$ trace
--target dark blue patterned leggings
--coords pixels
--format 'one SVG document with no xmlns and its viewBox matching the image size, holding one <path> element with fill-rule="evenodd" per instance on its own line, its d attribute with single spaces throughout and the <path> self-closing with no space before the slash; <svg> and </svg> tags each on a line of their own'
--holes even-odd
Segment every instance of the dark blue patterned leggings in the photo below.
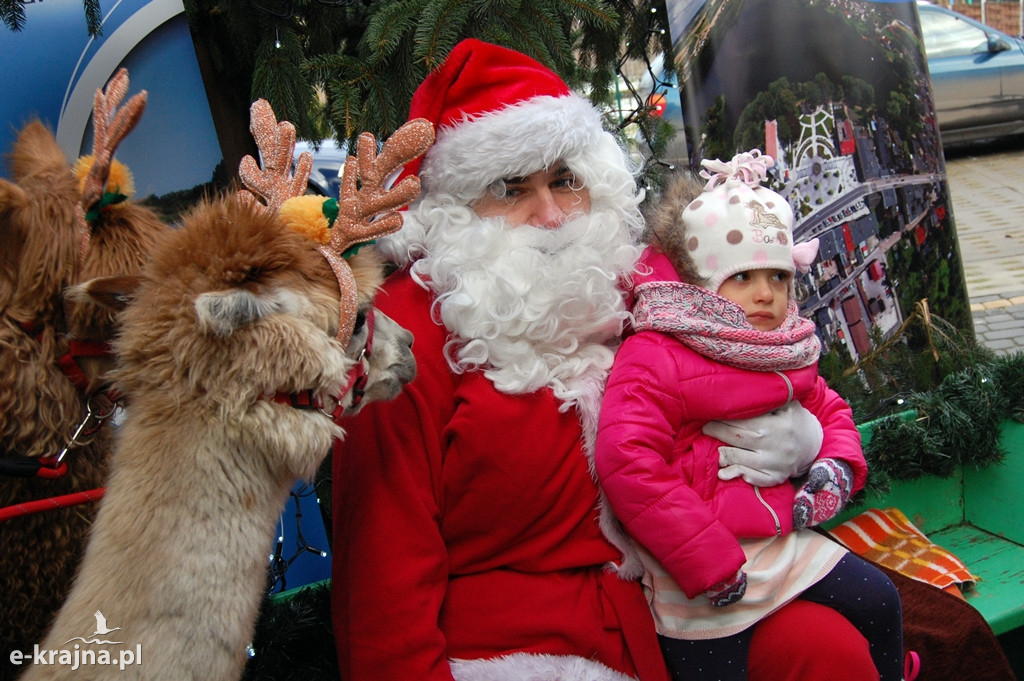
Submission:
<svg viewBox="0 0 1024 681">
<path fill-rule="evenodd" d="M 882 681 L 900 681 L 903 674 L 903 655 L 902 608 L 897 588 L 886 575 L 870 563 L 848 552 L 824 578 L 801 594 L 800 598 L 832 608 L 849 620 L 868 641 L 872 658 Z M 673 681 L 746 681 L 748 653 L 754 626 L 730 637 L 707 640 L 681 640 L 658 636 Z M 807 645 L 815 645 L 809 632 Z"/>
</svg>

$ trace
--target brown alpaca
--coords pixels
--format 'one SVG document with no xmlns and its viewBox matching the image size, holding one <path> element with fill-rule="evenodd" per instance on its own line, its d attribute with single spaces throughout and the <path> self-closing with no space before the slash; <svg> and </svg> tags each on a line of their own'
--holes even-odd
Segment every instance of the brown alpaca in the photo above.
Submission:
<svg viewBox="0 0 1024 681">
<path fill-rule="evenodd" d="M 0 452 L 37 456 L 58 452 L 65 440 L 60 426 L 68 421 L 68 410 L 77 418 L 79 401 L 72 385 L 61 375 L 55 363 L 67 330 L 61 291 L 76 280 L 80 269 L 79 256 L 82 228 L 78 189 L 67 162 L 47 127 L 35 120 L 23 128 L 8 159 L 13 183 L 0 179 L 0 236 L 4 245 L 0 252 L 0 340 L 2 344 L 0 392 Z"/>
<path fill-rule="evenodd" d="M 115 384 L 128 400 L 127 414 L 119 429 L 107 491 L 96 519 L 80 573 L 40 650 L 104 652 L 115 660 L 130 661 L 128 678 L 231 680 L 241 675 L 267 575 L 267 560 L 274 528 L 295 479 L 312 477 L 341 431 L 331 414 L 337 401 L 350 406 L 354 396 L 345 390 L 367 327 L 339 310 L 351 294 L 363 311 L 383 275 L 377 259 L 364 250 L 344 263 L 330 262 L 309 238 L 288 227 L 274 211 L 236 196 L 201 204 L 157 247 L 128 306 L 120 315 Z M 376 341 L 364 400 L 391 398 L 412 375 L 411 335 L 381 315 L 376 315 L 376 331 L 400 339 L 405 351 L 394 361 L 378 356 Z M 398 185 L 394 199 L 381 204 L 377 183 L 366 179 L 363 168 L 359 174 L 373 208 L 342 211 L 359 219 L 333 228 L 369 241 L 383 224 L 395 227 L 394 213 L 374 221 L 371 216 L 411 201 L 419 183 Z M 60 664 L 59 651 L 51 664 L 31 666 L 22 679 L 124 679 L 120 666 Z M 323 409 L 302 409 L 277 399 L 280 394 L 310 395 Z M 102 620 L 113 629 L 108 635 L 93 636 Z M 420 153 L 430 141 L 424 140 L 401 163 Z M 83 287 L 95 293 L 104 287 L 94 284 Z M 340 265 L 350 276 L 336 278 Z M 357 185 L 353 166 L 350 190 Z"/>
<path fill-rule="evenodd" d="M 42 123 L 33 120 L 22 129 L 9 157 L 12 182 L 0 181 L 0 311 L 0 455 L 5 461 L 33 465 L 66 449 L 66 475 L 56 478 L 0 477 L 0 508 L 101 488 L 105 480 L 111 441 L 110 429 L 94 415 L 109 415 L 114 405 L 103 393 L 103 371 L 112 364 L 101 348 L 113 337 L 113 315 L 92 304 L 69 304 L 63 294 L 67 286 L 90 277 L 139 272 L 158 236 L 169 230 L 150 209 L 124 202 L 86 218 L 86 211 L 102 197 L 116 146 L 141 115 L 146 93 L 135 94 L 122 110 L 118 108 L 127 89 L 127 76 L 122 70 L 96 98 L 94 113 L 94 163 L 77 179 L 51 133 Z M 4 594 L 4 608 L 0 609 L 0 641 L 5 649 L 21 649 L 41 639 L 67 593 L 83 551 L 97 504 L 87 503 L 73 507 L 53 509 L 0 522 L 0 593 Z M 0 680 L 12 678 L 13 671 L 6 659 L 0 668 Z M 68 448 L 73 434 L 85 422 L 86 427 Z"/>
</svg>

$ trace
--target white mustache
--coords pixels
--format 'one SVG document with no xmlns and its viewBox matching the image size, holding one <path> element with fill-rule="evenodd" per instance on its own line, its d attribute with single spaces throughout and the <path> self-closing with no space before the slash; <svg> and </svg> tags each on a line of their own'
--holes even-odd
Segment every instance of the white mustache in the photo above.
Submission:
<svg viewBox="0 0 1024 681">
<path fill-rule="evenodd" d="M 530 250 L 547 255 L 556 255 L 564 252 L 578 244 L 593 244 L 595 238 L 600 238 L 601 232 L 587 214 L 572 215 L 558 228 L 540 228 L 527 225 L 509 226 L 503 217 L 494 217 L 481 220 L 481 228 L 489 231 L 494 230 L 498 233 L 504 235 L 507 243 L 507 252 L 512 253 L 519 249 Z"/>
</svg>

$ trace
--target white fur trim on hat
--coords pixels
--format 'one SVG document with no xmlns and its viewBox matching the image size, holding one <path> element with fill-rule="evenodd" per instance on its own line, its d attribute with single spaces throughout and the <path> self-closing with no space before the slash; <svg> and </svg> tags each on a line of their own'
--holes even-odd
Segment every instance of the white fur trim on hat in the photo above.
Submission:
<svg viewBox="0 0 1024 681">
<path fill-rule="evenodd" d="M 758 269 L 776 269 L 794 273 L 793 240 L 794 213 L 788 202 L 780 195 L 759 184 L 765 177 L 765 170 L 774 163 L 772 158 L 754 150 L 750 153 L 738 154 L 730 163 L 704 160 L 701 165 L 716 172 L 712 174 L 702 170 L 702 176 L 709 179 L 704 192 L 684 209 L 682 216 L 686 231 L 686 247 L 707 289 L 716 293 L 725 280 L 740 272 Z"/>
<path fill-rule="evenodd" d="M 571 165 L 572 157 L 583 155 L 601 136 L 610 134 L 603 129 L 599 112 L 588 100 L 572 93 L 566 96 L 539 96 L 499 110 L 467 118 L 460 125 L 440 127 L 436 132 L 436 140 L 423 159 L 419 174 L 425 192 L 446 192 L 468 201 L 479 198 L 493 182 L 504 178 L 522 177 L 547 168 L 562 159 Z"/>
<path fill-rule="evenodd" d="M 598 662 L 581 657 L 515 653 L 497 658 L 469 660 L 451 660 L 452 673 L 456 681 L 637 681 L 632 677 L 616 671 Z"/>
</svg>

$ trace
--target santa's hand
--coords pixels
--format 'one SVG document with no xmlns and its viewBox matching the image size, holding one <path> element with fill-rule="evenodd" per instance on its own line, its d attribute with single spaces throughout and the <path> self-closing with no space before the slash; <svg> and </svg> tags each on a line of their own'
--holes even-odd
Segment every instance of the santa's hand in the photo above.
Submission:
<svg viewBox="0 0 1024 681">
<path fill-rule="evenodd" d="M 726 480 L 741 477 L 750 484 L 761 486 L 771 486 L 805 474 L 821 448 L 823 437 L 821 425 L 817 418 L 798 403 L 792 402 L 777 410 L 751 419 L 714 421 L 704 425 L 703 432 L 727 444 L 719 449 L 720 468 L 719 479 Z"/>
</svg>

